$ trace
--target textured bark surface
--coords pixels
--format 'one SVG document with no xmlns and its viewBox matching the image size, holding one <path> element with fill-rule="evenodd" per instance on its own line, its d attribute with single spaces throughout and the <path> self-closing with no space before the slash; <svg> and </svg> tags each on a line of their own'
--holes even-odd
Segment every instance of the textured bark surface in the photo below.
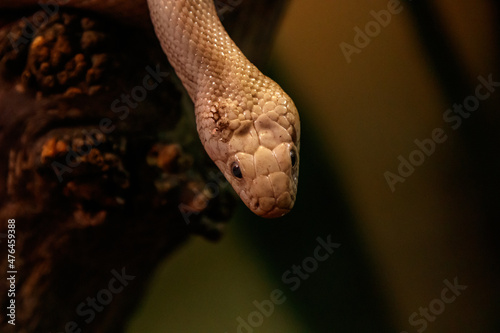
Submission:
<svg viewBox="0 0 500 333">
<path fill-rule="evenodd" d="M 0 268 L 3 277 L 9 269 L 7 258 L 7 221 L 15 218 L 15 324 L 9 325 L 4 311 L 10 303 L 8 283 L 0 283 L 0 332 L 81 332 L 122 332 L 157 264 L 188 238 L 190 234 L 200 234 L 212 240 L 219 238 L 224 224 L 231 216 L 235 200 L 223 178 L 206 156 L 196 134 L 192 110 L 183 111 L 181 101 L 184 91 L 177 82 L 148 24 L 146 28 L 128 27 L 115 20 L 91 12 L 62 8 L 48 17 L 47 11 L 25 12 L 21 9 L 2 11 L 0 37 Z M 265 1 L 255 1 L 261 13 L 252 13 L 248 26 L 249 36 L 261 36 L 261 43 L 254 48 L 254 61 L 263 62 L 277 21 L 265 27 L 258 24 L 260 16 L 281 11 L 285 1 L 277 1 L 266 10 Z M 234 25 L 249 1 L 219 2 L 219 8 L 229 25 Z"/>
</svg>

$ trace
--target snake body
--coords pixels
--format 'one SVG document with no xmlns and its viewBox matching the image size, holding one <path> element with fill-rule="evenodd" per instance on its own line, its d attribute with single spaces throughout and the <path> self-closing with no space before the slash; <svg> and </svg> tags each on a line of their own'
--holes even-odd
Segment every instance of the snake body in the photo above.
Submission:
<svg viewBox="0 0 500 333">
<path fill-rule="evenodd" d="M 272 80 L 260 72 L 243 54 L 231 39 L 223 27 L 217 15 L 213 0 L 147 0 L 156 34 L 165 53 L 194 103 L 198 135 L 206 151 L 247 206 L 257 215 L 265 217 L 280 217 L 292 209 L 296 197 L 299 165 L 300 125 L 298 112 L 291 98 Z M 126 17 L 130 20 L 139 19 L 146 13 L 140 1 L 102 0 L 62 0 L 50 3 L 51 10 L 57 11 L 60 5 L 93 10 L 119 17 Z M 39 0 L 0 0 L 0 8 L 14 8 L 36 4 Z"/>
<path fill-rule="evenodd" d="M 298 112 L 291 98 L 272 80 L 260 72 L 243 54 L 230 38 L 219 20 L 212 0 L 148 0 L 151 18 L 158 38 L 165 53 L 194 103 L 198 134 L 206 151 L 247 206 L 256 214 L 263 217 L 279 217 L 291 210 L 295 201 L 298 181 L 300 126 Z"/>
</svg>

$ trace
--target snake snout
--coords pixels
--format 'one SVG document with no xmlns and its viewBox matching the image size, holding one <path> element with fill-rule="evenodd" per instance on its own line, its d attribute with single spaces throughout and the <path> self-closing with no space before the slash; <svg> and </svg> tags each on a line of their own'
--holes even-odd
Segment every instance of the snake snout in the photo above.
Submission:
<svg viewBox="0 0 500 333">
<path fill-rule="evenodd" d="M 248 192 L 240 195 L 247 206 L 256 214 L 262 217 L 271 218 L 283 216 L 293 208 L 296 196 L 297 185 L 291 178 L 289 174 L 281 171 L 277 172 L 273 172 L 267 175 L 261 175 L 257 177 L 252 181 L 252 185 Z"/>
</svg>

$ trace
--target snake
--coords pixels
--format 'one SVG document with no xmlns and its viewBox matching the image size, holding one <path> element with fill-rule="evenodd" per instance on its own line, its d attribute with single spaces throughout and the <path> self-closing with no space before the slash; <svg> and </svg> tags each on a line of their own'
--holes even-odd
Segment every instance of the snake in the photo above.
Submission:
<svg viewBox="0 0 500 333">
<path fill-rule="evenodd" d="M 275 81 L 265 75 L 249 61 L 229 36 L 219 19 L 213 0 L 147 0 L 149 15 L 157 37 L 166 56 L 193 102 L 197 132 L 205 150 L 247 207 L 257 215 L 266 218 L 282 217 L 292 209 L 296 200 L 299 170 L 300 124 L 298 111 L 293 101 Z M 117 8 L 108 4 L 113 1 L 84 0 L 80 2 L 63 0 L 78 7 L 98 7 L 101 11 Z M 34 3 L 34 0 L 20 0 L 20 3 Z"/>
</svg>

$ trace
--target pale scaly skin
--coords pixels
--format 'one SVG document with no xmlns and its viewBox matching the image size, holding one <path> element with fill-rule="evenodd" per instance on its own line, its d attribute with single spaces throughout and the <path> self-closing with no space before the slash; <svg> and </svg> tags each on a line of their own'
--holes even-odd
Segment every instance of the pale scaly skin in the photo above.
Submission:
<svg viewBox="0 0 500 333">
<path fill-rule="evenodd" d="M 291 210 L 296 198 L 299 164 L 299 148 L 300 130 L 299 115 L 293 102 L 277 83 L 264 75 L 247 59 L 227 34 L 218 17 L 212 0 L 148 0 L 152 22 L 163 49 L 194 103 L 199 136 L 210 158 L 214 161 L 246 205 L 256 214 L 263 217 L 280 217 Z"/>
</svg>

